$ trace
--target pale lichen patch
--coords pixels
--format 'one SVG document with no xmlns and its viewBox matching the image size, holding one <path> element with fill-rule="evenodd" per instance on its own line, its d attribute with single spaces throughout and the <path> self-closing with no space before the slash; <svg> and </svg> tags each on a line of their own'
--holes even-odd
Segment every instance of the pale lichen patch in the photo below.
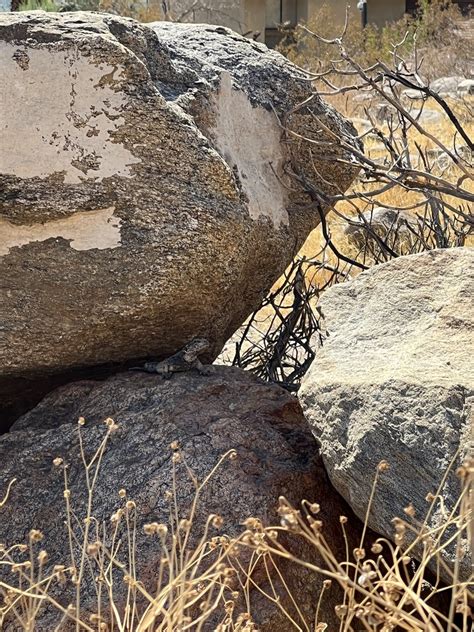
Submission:
<svg viewBox="0 0 474 632">
<path fill-rule="evenodd" d="M 34 242 L 42 242 L 51 238 L 62 238 L 70 242 L 70 247 L 76 250 L 107 249 L 120 247 L 121 243 L 120 219 L 114 215 L 114 207 L 91 211 L 77 212 L 66 218 L 30 225 L 20 225 L 14 224 L 5 219 L 0 217 L 0 256 L 6 256 L 14 247 L 21 247 Z"/>
<path fill-rule="evenodd" d="M 245 93 L 239 90 L 233 89 L 230 74 L 224 71 L 221 75 L 220 89 L 215 99 L 216 116 L 214 126 L 210 132 L 216 147 L 229 166 L 236 170 L 244 193 L 248 196 L 249 213 L 252 219 L 257 219 L 262 216 L 270 218 L 277 228 L 281 223 L 288 224 L 287 201 L 287 192 L 281 181 L 284 159 L 281 142 L 281 132 L 275 115 L 261 107 L 253 107 Z"/>
<path fill-rule="evenodd" d="M 102 62 L 95 62 L 92 56 L 84 57 L 77 48 L 58 50 L 36 47 L 25 47 L 20 56 L 18 47 L 8 42 L 0 42 L 0 71 L 1 83 L 9 88 L 2 93 L 0 137 L 0 172 L 22 178 L 47 177 L 55 173 L 63 173 L 65 183 L 78 183 L 89 178 L 98 181 L 111 176 L 132 177 L 131 165 L 141 162 L 129 149 L 115 139 L 114 134 L 125 124 L 124 111 L 128 103 L 126 95 L 120 90 L 123 72 L 121 68 Z M 87 165 L 93 155 L 93 164 Z"/>
</svg>

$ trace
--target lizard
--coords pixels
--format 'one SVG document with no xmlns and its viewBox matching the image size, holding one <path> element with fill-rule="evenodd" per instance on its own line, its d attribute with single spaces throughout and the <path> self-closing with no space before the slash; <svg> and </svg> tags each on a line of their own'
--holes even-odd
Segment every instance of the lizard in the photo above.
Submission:
<svg viewBox="0 0 474 632">
<path fill-rule="evenodd" d="M 209 375 L 212 371 L 212 367 L 203 365 L 198 356 L 210 348 L 210 344 L 208 340 L 201 338 L 195 338 L 178 352 L 166 359 L 156 362 L 147 362 L 141 367 L 133 367 L 129 370 L 151 373 L 155 373 L 161 375 L 166 379 L 171 378 L 174 373 L 185 372 L 194 369 L 198 370 L 201 375 Z"/>
</svg>

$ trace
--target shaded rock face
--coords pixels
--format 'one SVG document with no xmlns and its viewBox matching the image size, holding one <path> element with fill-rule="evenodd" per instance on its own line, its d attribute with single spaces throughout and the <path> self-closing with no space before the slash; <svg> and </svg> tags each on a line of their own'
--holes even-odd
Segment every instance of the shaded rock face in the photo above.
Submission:
<svg viewBox="0 0 474 632">
<path fill-rule="evenodd" d="M 368 524 L 376 531 L 389 537 L 393 536 L 392 519 L 397 516 L 406 518 L 402 510 L 412 502 L 420 520 L 425 516 L 429 506 L 425 499 L 427 494 L 436 492 L 448 467 L 459 449 L 458 465 L 467 454 L 471 430 L 474 381 L 472 360 L 474 279 L 474 253 L 465 247 L 402 257 L 363 273 L 351 282 L 339 285 L 325 292 L 320 304 L 328 334 L 301 388 L 300 397 L 305 414 L 319 443 L 331 481 L 360 518 L 365 516 L 377 464 L 383 459 L 389 462 L 390 470 L 381 476 Z M 452 471 L 441 490 L 448 508 L 453 508 L 460 491 L 460 483 Z M 440 521 L 440 515 L 438 506 L 430 519 L 433 526 Z M 470 573 L 467 556 L 462 562 L 464 571 Z"/>
<path fill-rule="evenodd" d="M 154 539 L 143 534 L 143 524 L 155 521 L 168 523 L 169 505 L 164 496 L 171 488 L 171 442 L 178 440 L 189 465 L 201 482 L 226 451 L 235 448 L 239 456 L 219 469 L 203 492 L 196 519 L 197 534 L 209 513 L 219 513 L 224 519 L 223 534 L 236 535 L 242 532 L 241 524 L 247 517 L 256 516 L 271 524 L 278 523 L 277 507 L 280 494 L 297 504 L 304 498 L 320 503 L 325 535 L 339 560 L 346 560 L 338 515 L 349 515 L 348 531 L 351 549 L 358 544 L 361 530 L 357 519 L 330 485 L 313 438 L 296 399 L 279 387 L 269 385 L 235 368 L 218 367 L 210 377 L 203 377 L 194 372 L 175 375 L 170 381 L 158 376 L 123 372 L 103 382 L 87 380 L 65 386 L 50 394 L 34 409 L 17 421 L 11 432 L 0 438 L 0 489 L 4 489 L 11 478 L 17 478 L 8 503 L 0 512 L 0 541 L 9 544 L 26 539 L 30 527 L 41 529 L 46 535 L 40 546 L 49 551 L 51 564 L 61 563 L 67 552 L 62 474 L 53 465 L 52 460 L 59 456 L 67 463 L 72 506 L 81 517 L 87 500 L 82 469 L 79 462 L 77 416 L 82 415 L 87 419 L 82 431 L 85 455 L 90 459 L 104 434 L 103 418 L 111 416 L 119 426 L 105 452 L 93 505 L 95 518 L 108 520 L 121 504 L 118 494 L 120 488 L 126 488 L 128 498 L 136 501 L 138 520 L 137 555 L 137 574 L 148 586 L 156 575 L 160 555 Z M 300 566 L 279 564 L 289 586 L 307 620 L 311 621 L 324 578 L 309 574 Z M 252 610 L 262 630 L 287 631 L 288 623 L 279 610 L 254 590 L 251 594 Z M 193 487 L 183 468 L 178 466 L 177 487 L 181 516 L 187 515 L 193 494 Z M 332 590 L 324 597 L 320 620 L 335 628 L 339 625 L 333 609 L 342 597 Z M 316 561 L 300 537 L 291 541 L 295 554 Z M 86 612 L 94 610 L 93 588 L 90 581 L 85 588 L 83 604 Z M 260 567 L 253 578 L 264 583 L 264 575 Z M 49 612 L 47 630 L 54 629 L 53 615 Z M 68 591 L 62 588 L 59 597 L 63 602 L 68 599 Z M 283 604 L 291 609 L 282 587 Z M 124 594 L 119 583 L 118 602 Z"/>
<path fill-rule="evenodd" d="M 320 218 L 290 173 L 304 173 L 316 187 L 328 187 L 310 171 L 309 151 L 323 178 L 344 190 L 355 174 L 329 156 L 291 136 L 283 141 L 279 120 L 311 95 L 305 75 L 281 56 L 222 27 L 165 24 L 141 25 L 129 19 L 92 13 L 48 14 L 39 12 L 0 15 L 0 73 L 9 90 L 2 96 L 2 118 L 9 123 L 2 128 L 0 164 L 0 276 L 2 280 L 0 308 L 0 391 L 4 407 L 16 403 L 9 383 L 17 377 L 33 382 L 45 374 L 65 374 L 80 368 L 169 355 L 197 336 L 211 339 L 213 346 L 209 360 L 256 306 Z M 318 118 L 338 135 L 352 139 L 353 127 L 315 96 L 309 104 L 285 117 L 286 126 L 301 134 L 322 139 Z"/>
</svg>

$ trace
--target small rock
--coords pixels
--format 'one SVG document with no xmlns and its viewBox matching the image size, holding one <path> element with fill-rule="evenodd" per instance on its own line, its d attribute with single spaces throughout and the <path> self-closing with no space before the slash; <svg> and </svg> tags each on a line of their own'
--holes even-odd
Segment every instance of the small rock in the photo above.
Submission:
<svg viewBox="0 0 474 632">
<path fill-rule="evenodd" d="M 442 77 L 435 80 L 431 82 L 429 87 L 432 91 L 437 93 L 440 97 L 456 97 L 457 92 L 459 84 L 464 81 L 464 77 L 460 76 L 451 76 L 447 77 Z"/>
<path fill-rule="evenodd" d="M 426 98 L 425 94 L 420 90 L 412 89 L 407 89 L 403 91 L 402 95 L 406 98 L 410 100 L 422 100 Z"/>
<path fill-rule="evenodd" d="M 382 239 L 388 239 L 391 246 L 394 247 L 394 241 L 402 239 L 411 234 L 410 227 L 416 231 L 419 227 L 417 218 L 413 215 L 404 210 L 382 207 L 376 207 L 354 218 L 351 223 L 345 225 L 343 231 L 349 243 L 359 249 L 363 248 L 367 239 L 373 240 L 376 239 L 369 234 L 372 230 L 376 235 Z"/>
<path fill-rule="evenodd" d="M 458 84 L 457 91 L 458 96 L 463 97 L 470 95 L 474 95 L 474 80 L 472 79 L 465 79 Z"/>
<path fill-rule="evenodd" d="M 419 116 L 415 113 L 411 113 L 417 117 L 419 123 L 424 124 L 434 124 L 438 123 L 442 121 L 446 118 L 446 115 L 439 111 L 425 108 L 424 107 Z"/>
<path fill-rule="evenodd" d="M 372 125 L 370 121 L 366 119 L 358 118 L 352 118 L 351 121 L 357 130 L 357 131 L 359 135 L 364 134 L 370 130 L 371 128 L 372 130 Z"/>
</svg>

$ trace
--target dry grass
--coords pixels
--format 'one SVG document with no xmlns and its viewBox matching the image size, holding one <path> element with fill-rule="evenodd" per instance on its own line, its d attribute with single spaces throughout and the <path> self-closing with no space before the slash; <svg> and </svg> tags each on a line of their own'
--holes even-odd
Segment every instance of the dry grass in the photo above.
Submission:
<svg viewBox="0 0 474 632">
<path fill-rule="evenodd" d="M 155 0 L 148 2 L 142 2 L 134 0 L 99 0 L 99 11 L 102 11 L 126 17 L 130 17 L 144 23 L 163 20 L 163 13 L 161 7 L 161 3 Z"/>
<path fill-rule="evenodd" d="M 44 630 L 42 619 L 46 611 L 58 614 L 54 630 L 142 632 L 165 632 L 212 630 L 219 632 L 249 632 L 256 630 L 251 611 L 238 606 L 240 600 L 251 603 L 244 590 L 264 591 L 252 580 L 252 568 L 262 559 L 268 571 L 269 586 L 273 586 L 279 559 L 283 558 L 325 577 L 323 592 L 318 595 L 290 595 L 296 606 L 299 599 L 313 599 L 318 605 L 315 621 L 287 617 L 289 631 L 322 632 L 328 628 L 320 613 L 325 594 L 335 582 L 343 589 L 344 599 L 336 610 L 340 620 L 339 632 L 404 630 L 412 632 L 466 632 L 470 613 L 469 604 L 473 597 L 470 584 L 459 580 L 457 566 L 449 569 L 441 556 L 449 529 L 451 543 L 467 537 L 472 519 L 474 464 L 469 462 L 459 470 L 462 490 L 455 507 L 445 508 L 438 494 L 431 495 L 430 513 L 439 503 L 444 509 L 444 523 L 435 529 L 428 528 L 426 521 L 414 524 L 412 507 L 407 508 L 408 520 L 396 519 L 393 543 L 380 537 L 367 551 L 366 528 L 357 548 L 341 560 L 335 558 L 317 515 L 320 509 L 316 502 L 303 502 L 301 508 L 292 507 L 283 497 L 279 502 L 280 525 L 266 527 L 257 517 L 245 520 L 242 534 L 235 538 L 210 536 L 210 528 L 222 527 L 222 517 L 211 514 L 200 534 L 195 533 L 194 519 L 202 490 L 218 469 L 229 459 L 237 456 L 234 451 L 227 452 L 203 481 L 197 482 L 177 444 L 171 445 L 173 470 L 168 524 L 144 524 L 144 532 L 155 541 L 160 562 L 152 589 L 143 582 L 136 568 L 136 534 L 140 520 L 135 503 L 123 489 L 119 491 L 120 505 L 107 526 L 98 523 L 92 510 L 94 493 L 100 483 L 101 461 L 108 442 L 117 425 L 108 418 L 103 439 L 93 457 L 87 461 L 82 448 L 83 419 L 79 422 L 80 456 L 86 473 L 87 489 L 82 491 L 89 499 L 85 516 L 77 515 L 71 501 L 76 490 L 69 489 L 67 464 L 57 457 L 53 463 L 64 475 L 66 514 L 65 526 L 70 549 L 66 560 L 48 560 L 47 537 L 32 526 L 27 542 L 2 547 L 0 554 L 0 592 L 4 598 L 0 610 L 0 625 L 12 620 L 16 629 L 28 632 Z M 320 566 L 295 557 L 282 543 L 282 532 L 290 538 L 303 538 L 316 550 L 321 560 Z M 176 467 L 184 467 L 195 484 L 195 495 L 190 507 L 184 509 L 177 506 Z M 95 612 L 86 616 L 82 592 L 96 576 L 98 580 Z M 429 568 L 435 561 L 452 577 L 451 585 L 443 584 L 438 578 L 428 585 Z M 126 561 L 118 553 L 119 526 L 125 527 Z M 388 464 L 382 462 L 377 469 L 373 490 L 375 495 L 378 477 L 388 475 Z M 73 596 L 69 607 L 61 605 L 61 591 Z M 264 593 L 279 609 L 281 595 Z M 344 537 L 348 527 L 346 518 L 341 515 L 340 524 Z M 412 565 L 413 551 L 418 551 L 420 563 Z M 439 599 L 443 595 L 448 606 L 439 609 Z M 126 599 L 117 596 L 125 583 Z M 9 500 L 7 492 L 0 508 Z"/>
<path fill-rule="evenodd" d="M 399 210 L 405 210 L 414 216 L 420 212 L 420 205 L 426 202 L 423 192 L 408 190 L 401 186 L 396 186 L 377 196 L 374 201 L 374 206 L 382 206 Z M 448 148 L 458 147 L 463 143 L 459 142 L 452 124 L 439 105 L 432 100 L 422 105 L 423 109 L 438 113 L 440 117 L 435 123 L 425 122 L 424 128 L 428 134 L 435 137 Z M 372 107 L 380 99 L 362 103 L 338 94 L 335 98 L 326 97 L 329 102 L 348 118 L 356 122 L 361 119 L 368 120 L 364 108 L 370 113 Z M 355 258 L 358 254 L 343 232 L 348 223 L 338 213 L 333 212 L 328 215 L 328 222 L 331 232 L 331 236 L 341 252 Z M 474 138 L 474 97 L 468 97 L 463 100 L 447 99 L 447 102 L 459 119 L 468 135 Z M 431 138 L 412 128 L 408 133 L 408 150 L 416 163 L 420 147 L 422 151 L 436 151 L 437 147 Z M 336 205 L 336 210 L 346 217 L 354 217 L 370 208 L 363 196 L 359 195 L 349 203 L 343 200 Z M 300 253 L 301 257 L 311 257 L 325 248 L 325 240 L 319 226 L 309 236 Z M 363 139 L 365 152 L 371 158 L 383 161 L 388 152 L 373 134 L 367 134 Z M 456 182 L 460 175 L 459 169 L 450 161 L 441 164 L 434 159 L 431 166 L 431 172 L 446 178 L 452 182 Z M 359 192 L 363 194 L 378 189 L 377 183 L 366 184 L 357 179 L 348 192 L 350 194 Z M 463 183 L 467 190 L 474 193 L 474 180 L 472 177 Z M 380 122 L 377 128 L 386 135 L 389 124 L 389 120 Z M 419 100 L 410 105 L 412 112 L 418 112 L 421 106 Z M 474 234 L 467 236 L 466 245 L 474 245 Z M 457 200 L 445 195 L 446 202 L 457 205 Z M 335 264 L 335 257 L 328 252 L 329 260 Z M 464 208 L 465 212 L 472 211 L 467 203 Z M 358 274 L 359 270 L 353 269 L 352 274 Z"/>
<path fill-rule="evenodd" d="M 394 44 L 404 39 L 400 51 L 402 55 L 409 55 L 412 51 L 415 40 L 424 59 L 421 69 L 423 75 L 429 80 L 448 75 L 463 75 L 467 77 L 472 75 L 472 64 L 474 60 L 472 44 L 467 37 L 463 37 L 463 27 L 470 17 L 461 15 L 458 5 L 449 0 L 419 0 L 419 12 L 414 16 L 405 15 L 400 21 L 386 23 L 382 28 L 371 24 L 362 30 L 359 13 L 351 2 L 350 19 L 345 37 L 345 41 L 349 54 L 357 58 L 362 65 L 368 66 L 379 60 L 390 61 Z M 306 23 L 297 27 L 291 34 L 283 39 L 279 49 L 298 65 L 313 71 L 318 71 L 327 67 L 333 58 L 332 47 L 322 42 L 317 42 L 300 26 L 304 26 L 319 34 L 326 39 L 331 39 L 340 35 L 342 18 L 340 9 L 335 9 L 331 2 L 327 2 L 311 15 Z"/>
<path fill-rule="evenodd" d="M 340 632 L 363 630 L 386 632 L 401 630 L 412 632 L 458 631 L 467 632 L 472 613 L 469 605 L 473 599 L 472 581 L 461 581 L 458 575 L 458 567 L 449 568 L 441 557 L 442 550 L 455 542 L 460 552 L 462 540 L 471 537 L 474 465 L 472 461 L 458 470 L 462 490 L 455 507 L 445 508 L 439 494 L 429 494 L 427 498 L 431 503 L 426 519 L 414 522 L 415 509 L 410 505 L 406 508 L 407 519 L 394 519 L 395 530 L 393 542 L 380 537 L 367 551 L 364 530 L 359 546 L 347 554 L 346 561 L 337 560 L 332 553 L 331 544 L 325 539 L 323 525 L 317 516 L 321 508 L 316 504 L 303 503 L 301 509 L 291 506 L 284 498 L 280 498 L 281 528 L 263 528 L 259 525 L 244 536 L 244 541 L 264 553 L 289 559 L 327 577 L 326 585 L 329 590 L 332 582 L 337 582 L 344 591 L 344 601 L 335 609 L 341 620 Z M 296 558 L 279 542 L 278 534 L 281 529 L 309 542 L 318 552 L 325 565 L 318 567 Z M 428 517 L 438 504 L 443 507 L 444 523 L 436 528 L 428 528 Z M 444 585 L 438 577 L 432 582 L 428 568 L 441 565 L 450 577 L 450 582 Z M 374 482 L 371 501 L 376 493 L 377 481 L 389 468 L 389 463 L 381 462 L 378 467 Z M 327 630 L 325 622 L 311 626 L 309 621 L 301 630 Z M 445 611 L 437 606 L 440 595 L 449 598 Z M 341 515 L 341 528 L 345 531 L 347 519 Z M 419 562 L 413 567 L 413 555 L 416 550 Z M 367 516 L 371 510 L 369 501 Z"/>
<path fill-rule="evenodd" d="M 136 540 L 139 518 L 135 503 L 122 488 L 118 493 L 120 504 L 106 525 L 94 518 L 93 501 L 100 479 L 101 462 L 111 435 L 118 428 L 114 421 L 107 419 L 104 437 L 91 459 L 85 459 L 82 437 L 84 421 L 81 417 L 78 429 L 80 456 L 85 473 L 86 487 L 82 494 L 88 499 L 85 515 L 78 515 L 72 501 L 77 490 L 70 490 L 68 478 L 68 465 L 59 457 L 52 463 L 63 473 L 66 516 L 65 527 L 69 549 L 67 559 L 50 560 L 46 549 L 47 535 L 32 527 L 27 542 L 1 547 L 0 557 L 2 605 L 0 609 L 0 626 L 12 620 L 17 629 L 27 632 L 45 629 L 41 619 L 47 609 L 49 614 L 56 612 L 55 630 L 142 632 L 154 631 L 201 630 L 219 607 L 223 626 L 229 618 L 227 604 L 232 597 L 229 579 L 233 571 L 229 561 L 232 548 L 237 545 L 237 539 L 231 541 L 225 537 L 211 537 L 209 531 L 220 527 L 222 519 L 215 515 L 209 516 L 203 529 L 196 539 L 194 520 L 201 492 L 218 469 L 229 459 L 235 458 L 235 451 L 226 452 L 203 482 L 199 482 L 187 466 L 176 444 L 171 446 L 173 468 L 172 485 L 168 500 L 170 509 L 168 524 L 149 523 L 143 526 L 145 533 L 156 542 L 157 558 L 161 560 L 152 587 L 142 582 L 136 571 Z M 176 469 L 180 465 L 186 468 L 195 486 L 195 494 L 191 505 L 183 514 L 177 504 Z M 96 602 L 91 615 L 90 597 L 86 609 L 83 602 L 83 592 L 96 584 Z M 238 617 L 221 630 L 247 630 L 244 619 Z M 72 602 L 65 607 L 58 593 L 65 592 Z M 7 491 L 3 504 L 9 500 Z M 127 587 L 123 598 L 123 584 Z M 118 553 L 121 546 L 126 552 Z"/>
<path fill-rule="evenodd" d="M 426 81 L 448 75 L 471 76 L 474 60 L 472 41 L 462 34 L 462 26 L 468 23 L 457 7 L 448 0 L 422 1 L 418 15 L 413 18 L 408 17 L 379 29 L 371 26 L 362 31 L 358 17 L 352 12 L 343 38 L 344 54 L 353 57 L 361 67 L 368 68 L 380 61 L 395 69 L 402 59 L 408 69 L 414 71 Z M 429 158 L 428 172 L 456 184 L 461 174 L 459 168 L 440 149 L 439 142 L 449 151 L 461 149 L 470 178 L 464 179 L 463 184 L 467 191 L 474 192 L 473 159 L 446 113 L 434 99 L 410 101 L 403 96 L 403 86 L 390 95 L 400 102 L 416 119 L 421 109 L 431 115 L 431 119 L 422 119 L 423 134 L 410 124 L 407 130 L 407 139 L 403 137 L 404 130 L 397 113 L 381 93 L 366 86 L 360 91 L 348 91 L 330 96 L 327 83 L 316 79 L 315 87 L 331 105 L 348 118 L 354 121 L 363 142 L 366 156 L 380 163 L 392 164 L 393 157 L 381 140 L 381 136 L 388 137 L 391 133 L 397 146 L 410 155 L 415 168 L 423 168 L 423 155 Z M 323 72 L 329 72 L 325 77 L 331 85 L 339 88 L 358 83 L 354 76 L 344 76 L 338 72 L 344 67 L 337 44 L 328 42 L 333 38 L 341 36 L 340 19 L 334 19 L 331 3 L 326 3 L 308 22 L 295 30 L 292 40 L 285 39 L 280 50 L 293 61 L 316 76 Z M 379 187 L 379 182 L 368 183 L 358 179 L 347 193 L 354 195 L 350 203 L 342 200 L 328 216 L 331 237 L 340 252 L 355 260 L 359 254 L 344 235 L 347 222 L 341 215 L 350 219 L 370 209 L 366 195 Z M 416 215 L 427 199 L 424 191 L 409 190 L 402 186 L 396 186 L 374 198 L 372 207 L 380 206 L 402 210 Z M 463 100 L 447 98 L 446 101 L 470 137 L 474 137 L 474 98 L 468 97 Z M 325 248 L 326 241 L 318 227 L 309 237 L 300 253 L 303 257 L 313 257 Z M 330 252 L 326 252 L 331 265 L 337 265 L 337 258 Z M 458 201 L 440 195 L 440 199 L 457 206 Z M 456 55 L 448 55 L 454 41 L 456 48 Z M 461 210 L 473 213 L 467 202 Z M 357 274 L 361 269 L 353 268 L 350 274 Z M 411 253 L 409 247 L 399 254 Z M 313 37 L 314 32 L 326 41 Z M 373 265 L 369 258 L 364 264 Z"/>
</svg>

